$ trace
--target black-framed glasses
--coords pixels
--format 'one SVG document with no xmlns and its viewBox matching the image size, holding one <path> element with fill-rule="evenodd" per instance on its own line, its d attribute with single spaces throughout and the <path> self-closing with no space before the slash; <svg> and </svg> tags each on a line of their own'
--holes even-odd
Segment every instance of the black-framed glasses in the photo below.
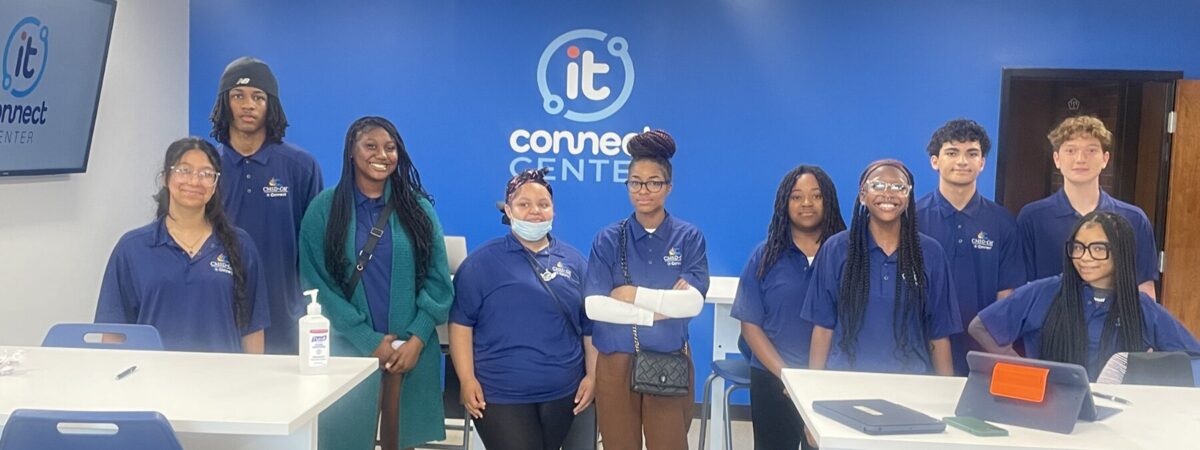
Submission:
<svg viewBox="0 0 1200 450">
<path fill-rule="evenodd" d="M 1094 242 L 1087 244 L 1077 241 L 1072 241 L 1067 243 L 1066 248 L 1068 256 L 1072 259 L 1081 259 L 1085 253 L 1090 254 L 1093 260 L 1107 260 L 1110 256 L 1110 245 L 1106 242 Z"/>
<path fill-rule="evenodd" d="M 644 188 L 651 193 L 656 193 L 661 191 L 663 187 L 670 184 L 670 181 L 653 180 L 649 181 L 627 180 L 625 184 L 631 193 L 635 193 L 639 192 Z"/>
<path fill-rule="evenodd" d="M 195 171 L 192 167 L 186 166 L 171 166 L 170 170 L 185 181 L 187 180 L 198 179 L 200 183 L 209 186 L 215 185 L 220 175 L 220 172 L 209 170 L 205 170 Z"/>
<path fill-rule="evenodd" d="M 880 193 L 887 192 L 902 195 L 907 195 L 911 189 L 911 186 L 903 182 L 897 183 L 888 183 L 878 178 L 874 178 L 865 182 L 864 185 L 868 191 L 875 193 Z"/>
</svg>

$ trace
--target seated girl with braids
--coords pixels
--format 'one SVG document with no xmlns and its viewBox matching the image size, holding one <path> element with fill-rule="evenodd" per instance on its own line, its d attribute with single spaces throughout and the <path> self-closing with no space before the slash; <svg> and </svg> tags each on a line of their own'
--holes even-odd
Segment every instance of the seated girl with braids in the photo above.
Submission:
<svg viewBox="0 0 1200 450">
<path fill-rule="evenodd" d="M 1027 357 L 1078 364 L 1085 367 L 1093 381 L 1111 356 L 1118 352 L 1167 351 L 1200 351 L 1200 343 L 1169 313 L 1146 294 L 1138 291 L 1134 231 L 1129 222 L 1117 213 L 1096 210 L 1080 218 L 1064 248 L 1063 273 L 1035 281 L 1016 289 L 1011 296 L 984 309 L 970 324 L 968 332 L 987 352 L 1016 355 L 1010 344 L 1023 338 Z"/>
<path fill-rule="evenodd" d="M 918 233 L 911 172 L 896 160 L 881 160 L 870 164 L 863 173 L 850 229 L 829 237 L 817 254 L 805 304 L 800 317 L 813 323 L 809 368 L 880 372 L 953 375 L 949 336 L 963 330 L 948 266 L 942 248 L 934 239 Z"/>
</svg>

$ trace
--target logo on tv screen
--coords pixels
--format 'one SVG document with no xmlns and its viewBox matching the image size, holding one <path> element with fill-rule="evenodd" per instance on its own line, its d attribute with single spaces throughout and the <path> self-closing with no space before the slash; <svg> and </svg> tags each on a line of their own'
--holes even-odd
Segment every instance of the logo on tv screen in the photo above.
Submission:
<svg viewBox="0 0 1200 450">
<path fill-rule="evenodd" d="M 46 64 L 48 51 L 48 29 L 37 17 L 26 17 L 17 23 L 8 36 L 4 49 L 2 79 L 0 86 L 14 97 L 19 98 L 27 96 L 36 89 L 42 78 Z"/>
</svg>

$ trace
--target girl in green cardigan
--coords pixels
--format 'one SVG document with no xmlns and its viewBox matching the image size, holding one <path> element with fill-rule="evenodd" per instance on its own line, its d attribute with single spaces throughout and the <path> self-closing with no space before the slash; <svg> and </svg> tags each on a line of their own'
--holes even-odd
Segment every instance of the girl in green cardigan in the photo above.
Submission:
<svg viewBox="0 0 1200 450">
<path fill-rule="evenodd" d="M 305 289 L 320 289 L 319 301 L 333 328 L 332 351 L 334 355 L 378 358 L 382 376 L 369 378 L 319 416 L 319 444 L 321 449 L 374 449 L 376 413 L 380 416 L 380 441 L 384 450 L 413 447 L 445 438 L 441 388 L 440 345 L 434 326 L 446 322 L 454 294 L 448 270 L 442 231 L 429 197 L 394 125 L 381 117 L 362 117 L 353 123 L 346 134 L 342 175 L 337 187 L 322 192 L 311 202 L 300 227 L 300 274 Z M 381 230 L 374 231 L 379 238 L 369 259 L 358 265 L 359 257 L 381 215 L 390 207 L 392 211 Z M 361 272 L 361 280 L 355 280 L 355 271 Z"/>
</svg>

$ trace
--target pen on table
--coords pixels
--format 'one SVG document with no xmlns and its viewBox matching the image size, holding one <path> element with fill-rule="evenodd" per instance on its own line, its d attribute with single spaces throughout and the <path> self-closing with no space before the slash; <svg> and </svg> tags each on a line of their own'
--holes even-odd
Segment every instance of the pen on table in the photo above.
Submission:
<svg viewBox="0 0 1200 450">
<path fill-rule="evenodd" d="M 128 376 L 134 372 L 137 368 L 137 366 L 133 365 L 116 375 L 115 379 L 120 380 Z"/>
<path fill-rule="evenodd" d="M 1132 402 L 1126 399 L 1112 395 L 1095 392 L 1093 390 L 1092 395 L 1099 398 L 1105 399 L 1119 403 L 1127 405 L 1132 405 Z"/>
</svg>

